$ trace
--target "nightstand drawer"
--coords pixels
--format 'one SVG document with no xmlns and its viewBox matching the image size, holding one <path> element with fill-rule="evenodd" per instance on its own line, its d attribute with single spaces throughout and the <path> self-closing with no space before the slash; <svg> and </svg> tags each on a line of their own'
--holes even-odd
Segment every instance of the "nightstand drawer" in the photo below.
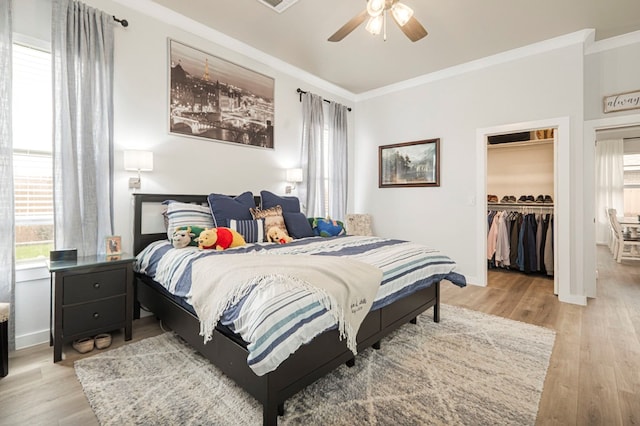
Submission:
<svg viewBox="0 0 640 426">
<path fill-rule="evenodd" d="M 65 276 L 63 283 L 63 305 L 66 305 L 90 301 L 126 293 L 126 268 L 117 269 Z"/>
<path fill-rule="evenodd" d="M 125 322 L 126 312 L 125 295 L 88 303 L 67 307 L 63 310 L 62 321 L 65 336 L 71 336 L 80 333 L 113 325 L 117 328 L 121 324 Z"/>
</svg>

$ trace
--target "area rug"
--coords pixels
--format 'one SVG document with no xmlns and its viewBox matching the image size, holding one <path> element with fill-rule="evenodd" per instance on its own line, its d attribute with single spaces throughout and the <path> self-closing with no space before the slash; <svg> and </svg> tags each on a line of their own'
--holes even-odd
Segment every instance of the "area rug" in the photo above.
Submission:
<svg viewBox="0 0 640 426">
<path fill-rule="evenodd" d="M 430 311 L 418 317 L 418 325 L 407 324 L 383 340 L 381 350 L 367 349 L 361 352 L 354 367 L 342 366 L 291 398 L 285 404 L 285 416 L 279 418 L 279 425 L 427 425 L 431 424 L 498 425 L 534 425 L 555 336 L 552 330 L 448 305 L 441 305 L 441 323 L 433 323 Z M 77 361 L 74 370 L 101 425 L 139 424 L 144 425 L 260 425 L 262 421 L 262 406 L 173 333 L 166 333 Z"/>
</svg>

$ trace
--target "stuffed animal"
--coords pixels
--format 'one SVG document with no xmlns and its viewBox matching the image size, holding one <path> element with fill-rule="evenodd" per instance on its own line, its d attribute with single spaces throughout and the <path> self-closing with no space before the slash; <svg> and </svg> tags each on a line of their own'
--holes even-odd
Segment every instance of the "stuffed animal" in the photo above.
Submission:
<svg viewBox="0 0 640 426">
<path fill-rule="evenodd" d="M 217 228 L 207 228 L 200 233 L 198 239 L 198 245 L 199 249 L 214 249 L 219 251 L 247 244 L 244 239 L 237 231 L 224 227 L 219 227 Z"/>
<path fill-rule="evenodd" d="M 291 237 L 285 232 L 281 228 L 275 227 L 271 227 L 267 232 L 267 242 L 276 242 L 280 244 L 284 244 L 293 241 L 293 238 Z"/>
<path fill-rule="evenodd" d="M 345 235 L 344 225 L 341 221 L 333 220 L 329 218 L 314 218 L 311 224 L 314 231 L 315 235 L 324 237 L 328 237 L 341 235 Z"/>
<path fill-rule="evenodd" d="M 191 227 L 176 227 L 172 235 L 171 242 L 172 240 L 172 246 L 177 249 L 186 247 L 190 245 L 195 235 L 192 231 Z"/>
<path fill-rule="evenodd" d="M 197 237 L 205 228 L 194 226 L 180 226 L 176 227 L 171 237 L 171 241 L 174 248 L 183 248 L 189 246 L 198 246 Z"/>
</svg>

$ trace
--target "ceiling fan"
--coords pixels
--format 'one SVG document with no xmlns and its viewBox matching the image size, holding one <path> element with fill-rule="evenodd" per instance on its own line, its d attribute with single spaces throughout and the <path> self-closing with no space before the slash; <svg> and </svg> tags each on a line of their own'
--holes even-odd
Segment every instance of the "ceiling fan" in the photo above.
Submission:
<svg viewBox="0 0 640 426">
<path fill-rule="evenodd" d="M 335 42 L 340 41 L 366 20 L 368 19 L 366 26 L 366 30 L 372 34 L 377 35 L 383 32 L 383 37 L 386 42 L 386 24 L 387 12 L 389 12 L 398 26 L 409 39 L 414 42 L 420 40 L 428 34 L 424 28 L 413 15 L 413 10 L 398 0 L 367 0 L 367 8 L 361 12 L 350 20 L 330 37 L 328 41 Z"/>
</svg>

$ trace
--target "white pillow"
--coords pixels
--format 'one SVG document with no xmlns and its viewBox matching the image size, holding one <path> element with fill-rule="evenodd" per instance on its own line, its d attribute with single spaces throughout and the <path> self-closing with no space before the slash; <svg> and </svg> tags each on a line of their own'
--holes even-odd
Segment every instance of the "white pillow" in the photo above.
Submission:
<svg viewBox="0 0 640 426">
<path fill-rule="evenodd" d="M 204 228 L 213 228 L 214 226 L 213 218 L 209 206 L 204 206 L 196 204 L 176 202 L 174 201 L 167 206 L 166 216 L 168 220 L 167 231 L 167 235 L 169 240 L 177 227 L 184 227 L 188 226 Z"/>
</svg>

